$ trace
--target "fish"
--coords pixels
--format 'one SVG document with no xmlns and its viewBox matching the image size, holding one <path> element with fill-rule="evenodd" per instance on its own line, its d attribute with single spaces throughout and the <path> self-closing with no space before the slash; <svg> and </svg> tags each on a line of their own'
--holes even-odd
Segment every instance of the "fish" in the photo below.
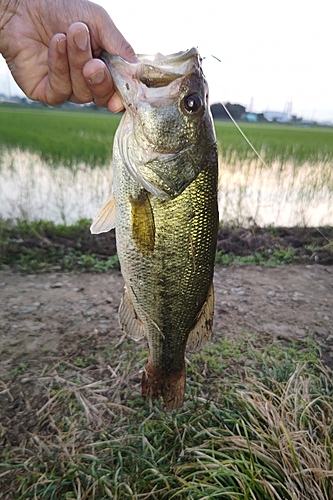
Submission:
<svg viewBox="0 0 333 500">
<path fill-rule="evenodd" d="M 161 397 L 167 410 L 181 407 L 184 400 L 186 381 L 185 351 L 198 349 L 210 338 L 214 312 L 213 272 L 219 219 L 217 198 L 218 172 L 216 137 L 209 105 L 208 85 L 202 70 L 202 60 L 196 47 L 188 50 L 169 55 L 138 55 L 138 62 L 130 63 L 118 56 L 104 52 L 101 57 L 109 69 L 117 91 L 122 99 L 125 110 L 115 135 L 113 147 L 113 194 L 98 214 L 91 227 L 93 235 L 115 228 L 118 255 L 125 286 L 119 309 L 119 320 L 122 328 L 128 335 L 137 340 L 144 338 L 148 340 L 149 354 L 142 376 L 142 397 L 154 400 Z"/>
</svg>

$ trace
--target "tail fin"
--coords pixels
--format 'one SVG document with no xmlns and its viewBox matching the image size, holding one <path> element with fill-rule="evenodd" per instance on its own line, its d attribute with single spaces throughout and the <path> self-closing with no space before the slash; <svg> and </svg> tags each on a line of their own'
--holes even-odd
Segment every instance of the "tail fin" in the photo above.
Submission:
<svg viewBox="0 0 333 500">
<path fill-rule="evenodd" d="M 186 373 L 185 366 L 179 371 L 175 373 L 170 373 L 158 369 L 153 366 L 150 360 L 148 360 L 142 378 L 142 396 L 145 398 L 149 398 L 153 400 L 161 396 L 167 408 L 171 409 L 175 409 L 182 406 L 184 397 L 186 380 Z"/>
</svg>

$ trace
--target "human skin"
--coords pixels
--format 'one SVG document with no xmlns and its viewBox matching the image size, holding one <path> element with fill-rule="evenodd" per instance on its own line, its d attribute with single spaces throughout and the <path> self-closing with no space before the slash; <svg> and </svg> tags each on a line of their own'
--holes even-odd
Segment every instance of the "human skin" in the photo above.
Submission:
<svg viewBox="0 0 333 500">
<path fill-rule="evenodd" d="M 29 98 L 54 106 L 69 101 L 81 104 L 94 101 L 97 106 L 106 107 L 112 112 L 120 111 L 123 107 L 121 99 L 115 90 L 111 76 L 105 65 L 98 57 L 103 49 L 112 54 L 117 54 L 131 62 L 136 62 L 135 52 L 116 27 L 106 11 L 101 7 L 87 0 L 0 0 L 0 50 L 17 84 Z"/>
</svg>

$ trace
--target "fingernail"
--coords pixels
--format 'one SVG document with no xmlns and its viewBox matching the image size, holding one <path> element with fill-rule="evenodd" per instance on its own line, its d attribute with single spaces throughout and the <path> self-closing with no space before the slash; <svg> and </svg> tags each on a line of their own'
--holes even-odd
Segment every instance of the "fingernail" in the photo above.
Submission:
<svg viewBox="0 0 333 500">
<path fill-rule="evenodd" d="M 65 38 L 61 38 L 63 39 L 57 40 L 57 42 L 58 52 L 63 55 L 66 53 L 67 46 L 67 42 Z"/>
<path fill-rule="evenodd" d="M 83 51 L 87 49 L 88 45 L 88 30 L 84 28 L 84 29 L 79 30 L 74 36 L 74 41 L 76 45 L 79 49 Z"/>
<path fill-rule="evenodd" d="M 105 73 L 103 69 L 102 69 L 93 74 L 89 79 L 89 81 L 93 84 L 98 84 L 102 83 L 102 82 L 105 78 Z"/>
</svg>

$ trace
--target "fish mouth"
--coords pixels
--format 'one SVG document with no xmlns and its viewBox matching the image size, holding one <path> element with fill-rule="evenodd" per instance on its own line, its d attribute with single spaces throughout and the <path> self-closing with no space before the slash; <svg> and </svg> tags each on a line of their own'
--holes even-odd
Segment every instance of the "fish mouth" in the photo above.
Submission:
<svg viewBox="0 0 333 500">
<path fill-rule="evenodd" d="M 194 47 L 188 50 L 168 55 L 164 55 L 160 53 L 152 55 L 146 54 L 137 54 L 138 62 L 132 63 L 128 62 L 118 55 L 112 55 L 105 51 L 101 53 L 100 58 L 106 65 L 113 79 L 115 86 L 121 97 L 127 110 L 131 108 L 133 99 L 131 88 L 134 84 L 138 92 L 137 84 L 142 84 L 145 88 L 150 90 L 150 99 L 154 97 L 154 89 L 170 86 L 169 96 L 171 101 L 177 96 L 179 89 L 176 80 L 182 79 L 190 74 L 200 65 L 199 58 L 200 58 L 198 49 Z M 175 81 L 175 86 L 171 85 Z M 143 91 L 143 99 L 145 98 Z"/>
<path fill-rule="evenodd" d="M 144 64 L 146 64 L 152 68 L 161 69 L 161 65 L 166 73 L 173 73 L 176 75 L 182 76 L 185 74 L 182 70 L 182 63 L 186 63 L 195 57 L 200 57 L 198 49 L 194 46 L 193 48 L 168 55 L 164 55 L 160 53 L 154 54 L 137 54 L 138 62 L 132 63 L 129 62 L 117 55 L 112 55 L 105 51 L 101 52 L 100 58 L 107 66 L 113 78 L 114 77 L 113 73 L 117 73 L 113 70 L 113 66 L 120 62 L 123 65 L 128 65 L 133 68 L 137 68 Z M 175 70 L 175 66 L 181 66 L 177 69 L 177 73 Z"/>
</svg>

